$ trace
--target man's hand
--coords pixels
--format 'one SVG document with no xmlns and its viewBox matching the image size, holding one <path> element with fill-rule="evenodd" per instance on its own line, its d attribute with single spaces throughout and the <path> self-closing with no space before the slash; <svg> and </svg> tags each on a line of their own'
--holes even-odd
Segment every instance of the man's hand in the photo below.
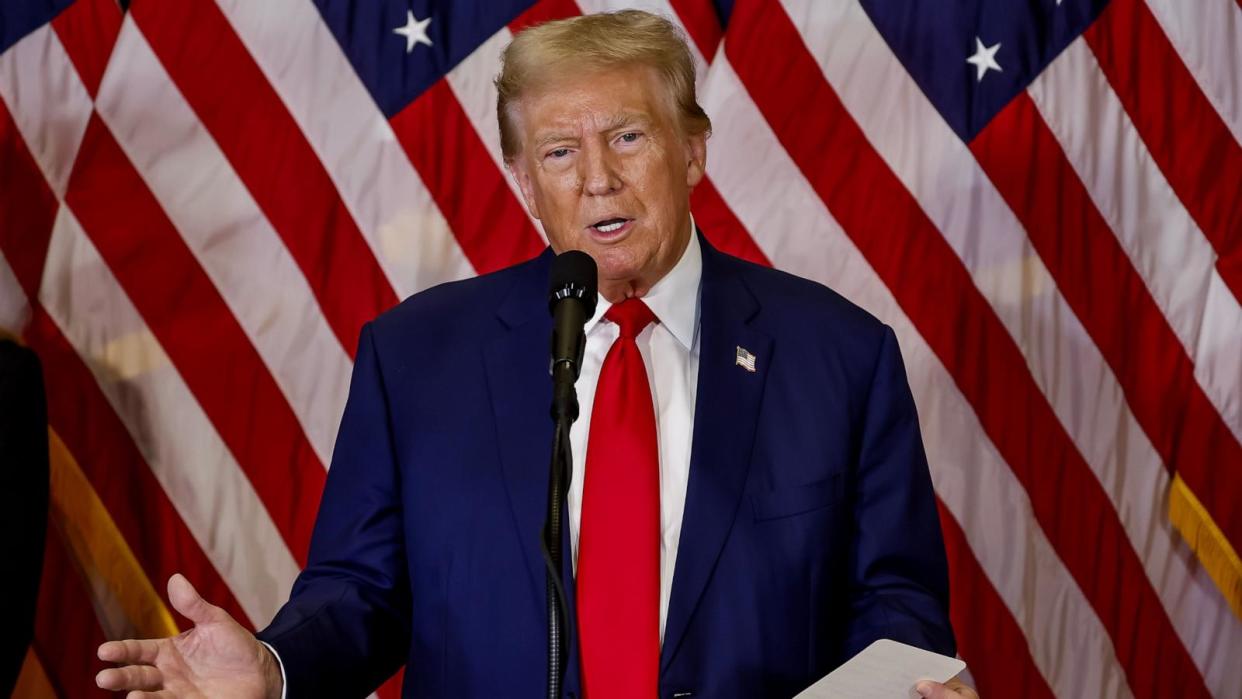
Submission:
<svg viewBox="0 0 1242 699">
<path fill-rule="evenodd" d="M 979 695 L 971 688 L 955 678 L 943 684 L 927 681 L 919 682 L 915 687 L 920 696 L 926 699 L 979 699 Z"/>
<path fill-rule="evenodd" d="M 240 699 L 279 699 L 283 690 L 279 666 L 270 652 L 224 610 L 205 601 L 184 577 L 177 573 L 168 582 L 169 598 L 174 608 L 193 622 L 195 627 L 173 638 L 113 641 L 102 644 L 97 651 L 99 659 L 121 665 L 117 668 L 101 670 L 96 679 L 98 686 L 106 690 L 143 692 L 140 696 L 187 698 L 236 697 Z"/>
</svg>

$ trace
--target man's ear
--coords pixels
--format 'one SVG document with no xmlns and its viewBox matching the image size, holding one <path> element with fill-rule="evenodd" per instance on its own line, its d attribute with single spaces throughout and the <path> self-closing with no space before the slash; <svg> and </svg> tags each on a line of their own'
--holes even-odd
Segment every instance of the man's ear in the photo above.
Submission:
<svg viewBox="0 0 1242 699">
<path fill-rule="evenodd" d="M 506 163 L 506 168 L 521 192 L 526 205 L 533 218 L 540 219 L 532 181 L 528 168 L 521 154 Z"/>
<path fill-rule="evenodd" d="M 704 132 L 699 134 L 687 136 L 685 140 L 687 164 L 687 185 L 691 190 L 702 180 L 705 174 L 706 160 L 706 144 L 708 137 L 708 133 Z"/>
</svg>

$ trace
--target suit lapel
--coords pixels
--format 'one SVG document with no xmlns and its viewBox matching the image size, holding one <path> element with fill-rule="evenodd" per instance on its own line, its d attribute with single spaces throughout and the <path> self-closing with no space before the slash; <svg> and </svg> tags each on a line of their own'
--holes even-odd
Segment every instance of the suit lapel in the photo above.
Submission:
<svg viewBox="0 0 1242 699">
<path fill-rule="evenodd" d="M 536 602 L 543 607 L 544 569 L 539 547 L 539 538 L 545 515 L 552 426 L 548 412 L 551 399 L 551 383 L 547 373 L 551 320 L 546 311 L 546 284 L 548 265 L 541 257 L 515 284 L 497 311 L 503 330 L 483 351 L 499 448 L 499 457 L 505 485 L 521 540 Z M 552 254 L 544 253 L 549 263 Z"/>
<path fill-rule="evenodd" d="M 546 310 L 546 286 L 552 254 L 549 249 L 516 283 L 497 311 L 504 330 L 483 351 L 499 445 L 501 469 L 528 570 L 533 602 L 541 613 L 545 613 L 545 568 L 540 549 L 540 534 L 545 520 L 552 430 L 549 412 L 551 401 L 551 381 L 548 375 L 548 344 L 551 331 L 551 318 Z M 570 539 L 567 519 L 562 528 L 562 570 L 569 610 L 569 653 L 564 686 L 567 691 L 578 692 L 579 682 L 575 627 L 575 587 L 570 555 Z"/>
<path fill-rule="evenodd" d="M 700 360 L 689 480 L 661 659 L 661 672 L 665 671 L 679 647 L 736 516 L 748 472 L 757 419 L 766 374 L 765 367 L 772 357 L 773 339 L 748 324 L 759 310 L 758 303 L 734 270 L 732 262 L 703 242 L 703 265 L 700 331 Z M 748 371 L 736 363 L 738 347 L 756 356 L 756 372 Z"/>
</svg>

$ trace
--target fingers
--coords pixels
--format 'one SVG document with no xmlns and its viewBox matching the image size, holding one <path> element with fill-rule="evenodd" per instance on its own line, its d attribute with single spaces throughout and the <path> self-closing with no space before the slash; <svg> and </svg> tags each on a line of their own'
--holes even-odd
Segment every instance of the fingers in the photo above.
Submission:
<svg viewBox="0 0 1242 699">
<path fill-rule="evenodd" d="M 158 656 L 160 640 L 156 639 L 111 641 L 103 643 L 97 650 L 97 656 L 100 660 L 120 664 L 153 664 Z"/>
<path fill-rule="evenodd" d="M 103 689 L 112 691 L 133 690 L 157 690 L 161 688 L 163 680 L 162 675 L 157 668 L 147 665 L 130 665 L 122 667 L 106 669 L 98 673 L 96 677 L 97 686 Z"/>
<path fill-rule="evenodd" d="M 175 699 L 176 695 L 168 690 L 161 690 L 156 692 L 138 691 L 131 691 L 126 695 L 126 699 Z"/>
<path fill-rule="evenodd" d="M 962 695 L 939 683 L 925 680 L 919 682 L 915 685 L 915 689 L 922 698 L 926 699 L 965 699 Z"/>
<path fill-rule="evenodd" d="M 173 574 L 168 583 L 168 593 L 170 601 L 177 611 L 192 621 L 196 625 L 219 620 L 219 615 L 224 614 L 227 618 L 227 613 L 203 599 L 187 579 L 182 574 Z"/>
</svg>

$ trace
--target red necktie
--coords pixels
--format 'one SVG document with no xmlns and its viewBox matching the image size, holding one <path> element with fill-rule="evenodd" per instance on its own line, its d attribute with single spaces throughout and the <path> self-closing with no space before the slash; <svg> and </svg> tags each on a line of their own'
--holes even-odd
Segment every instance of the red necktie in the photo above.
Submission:
<svg viewBox="0 0 1242 699">
<path fill-rule="evenodd" d="M 587 699 L 643 699 L 657 696 L 659 652 L 660 528 L 659 466 L 655 414 L 647 372 L 635 338 L 656 317 L 639 299 L 628 299 L 611 307 L 604 317 L 620 326 L 620 335 L 606 354 L 595 394 L 587 447 L 577 569 L 577 609 L 584 691 Z"/>
</svg>

